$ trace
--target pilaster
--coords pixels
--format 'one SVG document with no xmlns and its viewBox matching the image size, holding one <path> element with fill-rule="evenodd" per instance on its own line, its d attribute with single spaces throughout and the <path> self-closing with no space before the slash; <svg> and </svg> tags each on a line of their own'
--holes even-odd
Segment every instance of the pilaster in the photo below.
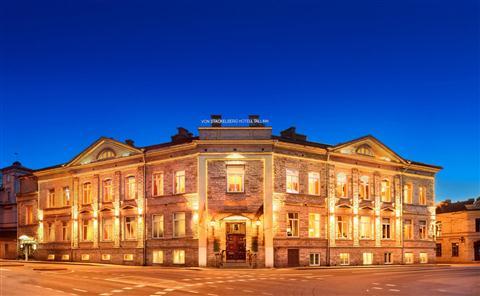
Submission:
<svg viewBox="0 0 480 296">
<path fill-rule="evenodd" d="M 381 183 L 380 175 L 377 171 L 374 174 L 374 189 L 375 211 L 375 245 L 376 247 L 380 247 L 381 245 L 382 229 L 380 213 L 381 211 L 381 196 L 380 192 L 381 188 L 380 189 Z"/>
<path fill-rule="evenodd" d="M 328 242 L 330 247 L 334 247 L 335 245 L 335 206 L 336 201 L 335 192 L 335 166 L 328 164 L 327 167 L 327 192 L 329 220 L 329 227 L 328 231 L 329 235 L 328 238 Z"/>
<path fill-rule="evenodd" d="M 352 181 L 353 203 L 353 245 L 355 246 L 359 246 L 359 219 L 358 215 L 359 207 L 359 173 L 358 169 L 354 168 L 353 170 L 352 168 Z"/>
</svg>

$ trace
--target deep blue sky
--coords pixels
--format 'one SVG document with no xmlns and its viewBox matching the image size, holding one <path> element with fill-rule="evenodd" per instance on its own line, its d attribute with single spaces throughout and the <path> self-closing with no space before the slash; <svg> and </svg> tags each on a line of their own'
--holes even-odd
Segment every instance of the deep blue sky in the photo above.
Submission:
<svg viewBox="0 0 480 296">
<path fill-rule="evenodd" d="M 0 3 L 0 39 L 1 166 L 8 165 L 17 158 L 26 166 L 38 168 L 68 161 L 102 134 L 122 140 L 132 137 L 138 146 L 168 141 L 178 125 L 193 130 L 212 113 L 220 113 L 229 118 L 244 118 L 249 114 L 258 114 L 269 119 L 275 133 L 292 125 L 312 140 L 333 144 L 371 133 L 405 158 L 445 166 L 437 180 L 437 199 L 462 199 L 480 195 L 479 16 L 478 1 L 222 1 L 216 2 L 194 1 L 60 1 L 56 2 L 15 0 Z"/>
</svg>

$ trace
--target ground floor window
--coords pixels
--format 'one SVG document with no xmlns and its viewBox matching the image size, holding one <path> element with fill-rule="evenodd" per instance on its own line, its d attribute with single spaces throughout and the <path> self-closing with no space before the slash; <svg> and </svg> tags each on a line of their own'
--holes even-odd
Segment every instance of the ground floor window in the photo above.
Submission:
<svg viewBox="0 0 480 296">
<path fill-rule="evenodd" d="M 111 259 L 111 255 L 109 254 L 102 254 L 101 259 L 101 260 L 106 261 L 110 261 Z"/>
<path fill-rule="evenodd" d="M 173 263 L 176 264 L 185 264 L 185 250 L 181 250 L 175 249 L 173 252 Z"/>
<path fill-rule="evenodd" d="M 124 261 L 133 261 L 133 259 L 134 255 L 132 254 L 124 254 Z"/>
<path fill-rule="evenodd" d="M 420 253 L 419 256 L 420 263 L 428 263 L 428 254 L 426 253 Z"/>
<path fill-rule="evenodd" d="M 55 255 L 53 254 L 48 254 L 47 259 L 48 260 L 54 260 L 55 259 Z"/>
<path fill-rule="evenodd" d="M 366 265 L 371 265 L 373 262 L 373 253 L 368 252 L 364 252 L 366 253 L 363 253 L 363 264 Z"/>
<path fill-rule="evenodd" d="M 406 264 L 413 264 L 413 253 L 405 253 L 404 257 L 405 263 Z"/>
<path fill-rule="evenodd" d="M 441 257 L 442 255 L 442 245 L 441 243 L 437 243 L 436 246 L 436 255 L 437 257 Z"/>
<path fill-rule="evenodd" d="M 384 253 L 384 264 L 392 264 L 393 262 L 392 257 L 392 253 L 388 252 Z"/>
<path fill-rule="evenodd" d="M 153 263 L 156 264 L 163 264 L 163 251 L 161 250 L 154 250 L 153 253 Z"/>
<path fill-rule="evenodd" d="M 310 254 L 310 258 L 309 262 L 310 266 L 319 266 L 320 264 L 320 254 L 318 253 L 312 253 Z"/>
<path fill-rule="evenodd" d="M 70 260 L 70 255 L 66 254 L 64 254 L 63 256 L 62 254 L 61 260 L 67 261 Z"/>
<path fill-rule="evenodd" d="M 459 244 L 457 243 L 452 243 L 452 257 L 458 257 L 459 255 Z"/>
<path fill-rule="evenodd" d="M 89 254 L 82 254 L 81 257 L 82 262 L 83 261 L 87 261 L 91 259 L 90 258 Z"/>
<path fill-rule="evenodd" d="M 339 255 L 340 261 L 340 265 L 349 265 L 349 253 L 340 253 Z"/>
</svg>

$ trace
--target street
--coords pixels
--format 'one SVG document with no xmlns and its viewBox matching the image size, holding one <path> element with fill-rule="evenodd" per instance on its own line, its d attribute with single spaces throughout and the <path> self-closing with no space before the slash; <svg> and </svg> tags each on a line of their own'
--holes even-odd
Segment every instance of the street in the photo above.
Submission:
<svg viewBox="0 0 480 296">
<path fill-rule="evenodd" d="M 376 268 L 296 269 L 195 269 L 147 267 L 74 265 L 70 264 L 14 263 L 3 262 L 0 266 L 0 295 L 64 295 L 99 295 L 103 296 L 120 295 L 206 295 L 210 296 L 225 295 L 267 296 L 276 295 L 426 295 L 480 295 L 480 266 L 465 265 L 443 266 L 396 266 Z"/>
</svg>

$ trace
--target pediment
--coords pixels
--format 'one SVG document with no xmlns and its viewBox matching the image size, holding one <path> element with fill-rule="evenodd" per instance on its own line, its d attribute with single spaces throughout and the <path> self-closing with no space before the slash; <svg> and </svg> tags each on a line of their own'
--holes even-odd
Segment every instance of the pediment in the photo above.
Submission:
<svg viewBox="0 0 480 296">
<path fill-rule="evenodd" d="M 143 152 L 139 149 L 134 147 L 110 138 L 102 137 L 87 148 L 68 163 L 67 166 L 81 165 L 113 159 L 118 158 L 127 157 L 133 155 L 141 154 Z"/>
<path fill-rule="evenodd" d="M 332 149 L 332 151 L 342 154 L 348 155 L 357 156 L 361 158 L 367 158 L 385 161 L 400 163 L 406 163 L 406 161 L 400 156 L 373 136 L 369 135 L 351 141 L 336 145 Z"/>
</svg>

